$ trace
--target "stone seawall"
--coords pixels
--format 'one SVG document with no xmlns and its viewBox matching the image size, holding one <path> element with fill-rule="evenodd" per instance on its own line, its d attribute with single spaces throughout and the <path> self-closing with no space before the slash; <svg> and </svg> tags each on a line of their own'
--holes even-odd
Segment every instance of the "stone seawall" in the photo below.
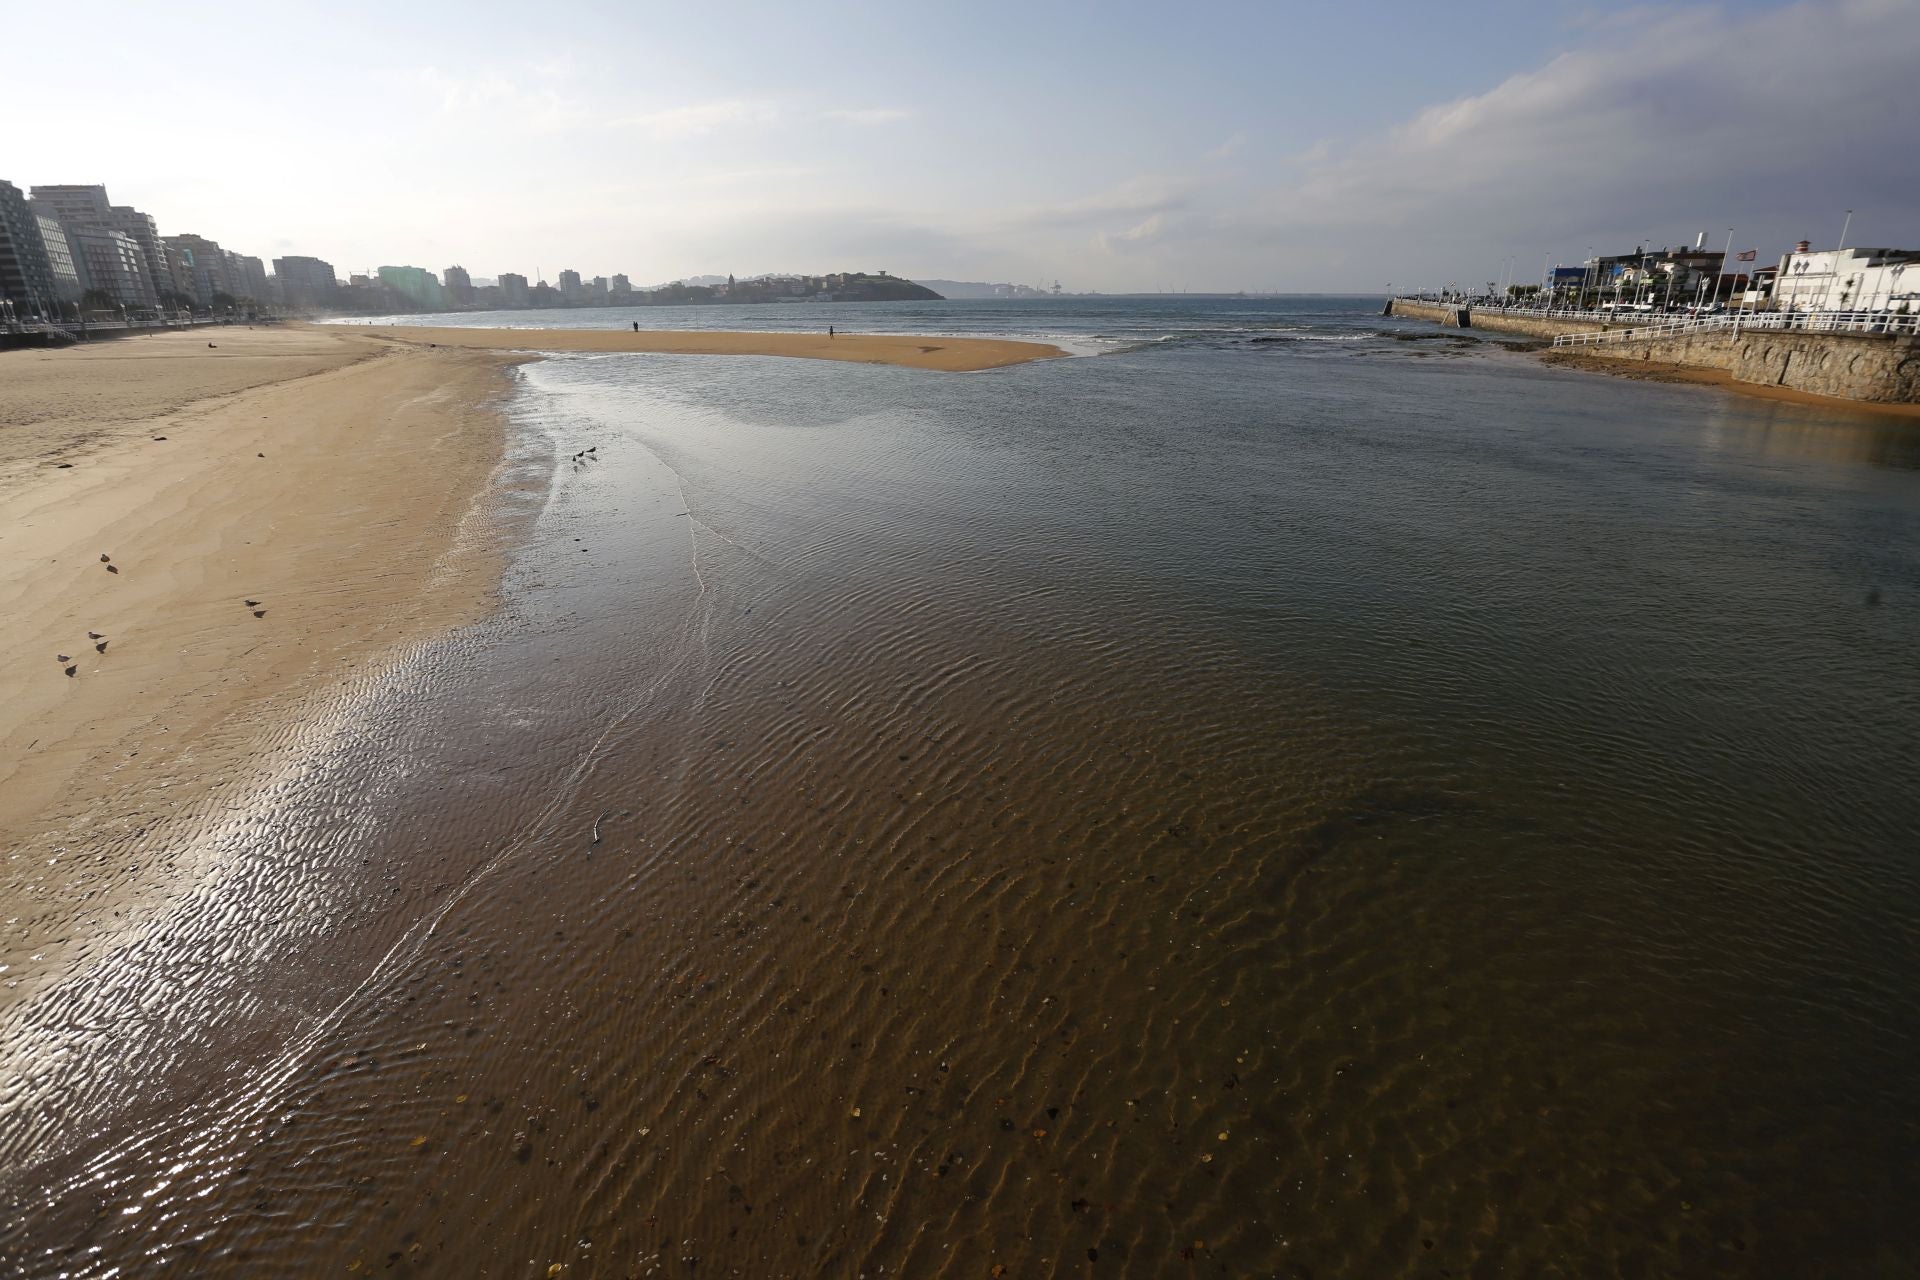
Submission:
<svg viewBox="0 0 1920 1280">
<path fill-rule="evenodd" d="M 1530 317 L 1476 309 L 1471 312 L 1470 328 L 1481 331 L 1548 339 L 1565 334 L 1594 332 L 1630 326 L 1582 319 Z"/>
<path fill-rule="evenodd" d="M 1626 362 L 1636 361 L 1721 370 L 1737 381 L 1868 403 L 1920 404 L 1920 337 L 1756 329 L 1739 332 L 1720 330 L 1572 347 L 1580 357 Z M 1392 299 L 1385 314 L 1461 328 L 1546 339 L 1566 334 L 1604 332 L 1647 324 L 1649 319 L 1611 323 L 1579 318 L 1533 317 L 1447 304 Z"/>
<path fill-rule="evenodd" d="M 1875 403 L 1920 403 L 1920 338 L 1864 334 L 1751 330 L 1744 332 L 1718 331 L 1577 347 L 1580 355 L 1622 361 L 1646 361 L 1725 370 L 1736 381 L 1780 387 L 1819 395 Z"/>
</svg>

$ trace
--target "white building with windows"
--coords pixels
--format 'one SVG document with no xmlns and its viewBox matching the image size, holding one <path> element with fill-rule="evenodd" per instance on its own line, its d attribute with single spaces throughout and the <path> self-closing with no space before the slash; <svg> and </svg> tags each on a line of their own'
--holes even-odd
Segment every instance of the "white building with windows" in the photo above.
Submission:
<svg viewBox="0 0 1920 1280">
<path fill-rule="evenodd" d="M 118 304 L 131 307 L 152 308 L 159 305 L 137 240 L 123 232 L 100 227 L 67 225 L 66 229 L 68 242 L 74 257 L 84 262 L 85 277 L 89 288 L 104 292 Z"/>
<path fill-rule="evenodd" d="M 52 276 L 55 298 L 64 303 L 79 303 L 86 285 L 80 273 L 80 266 L 74 258 L 66 232 L 57 218 L 34 208 L 33 215 L 37 220 Z M 29 201 L 30 210 L 35 202 Z"/>
<path fill-rule="evenodd" d="M 1783 311 L 1887 311 L 1920 314 L 1920 250 L 1865 248 L 1813 252 L 1805 241 L 1781 259 L 1773 293 L 1774 308 Z"/>
</svg>

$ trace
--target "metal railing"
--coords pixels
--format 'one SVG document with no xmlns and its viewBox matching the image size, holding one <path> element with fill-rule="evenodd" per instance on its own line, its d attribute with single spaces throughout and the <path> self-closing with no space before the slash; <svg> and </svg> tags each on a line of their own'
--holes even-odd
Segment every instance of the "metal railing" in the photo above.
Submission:
<svg viewBox="0 0 1920 1280">
<path fill-rule="evenodd" d="M 1589 333 L 1562 334 L 1553 338 L 1554 347 L 1570 347 L 1667 338 L 1705 332 L 1739 332 L 1751 330 L 1860 333 L 1892 336 L 1920 334 L 1920 315 L 1877 312 L 1741 312 L 1654 322 Z"/>
<path fill-rule="evenodd" d="M 1643 313 L 1630 304 L 1623 304 L 1617 307 L 1601 307 L 1583 308 L 1563 307 L 1549 308 L 1499 304 L 1469 299 L 1440 299 L 1401 295 L 1390 301 L 1442 307 L 1530 319 L 1562 319 L 1594 322 L 1637 321 L 1643 316 L 1663 314 L 1650 310 Z"/>
<path fill-rule="evenodd" d="M 1470 310 L 1477 312 L 1483 311 L 1495 314 L 1528 319 L 1542 318 L 1587 320 L 1604 319 L 1617 313 L 1587 309 L 1563 308 L 1540 308 L 1476 303 L 1471 305 Z"/>
<path fill-rule="evenodd" d="M 90 333 L 116 333 L 141 330 L 183 329 L 223 323 L 223 318 L 196 317 L 191 319 L 162 318 L 150 319 L 98 319 L 88 317 L 77 320 L 60 320 L 56 321 L 12 319 L 0 322 L 0 334 L 57 336 L 72 340 L 83 340 Z"/>
</svg>

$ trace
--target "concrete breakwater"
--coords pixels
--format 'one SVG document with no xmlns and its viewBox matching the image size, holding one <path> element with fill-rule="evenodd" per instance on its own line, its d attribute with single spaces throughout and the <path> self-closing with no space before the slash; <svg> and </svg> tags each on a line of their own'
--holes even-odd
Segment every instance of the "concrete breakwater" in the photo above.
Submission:
<svg viewBox="0 0 1920 1280">
<path fill-rule="evenodd" d="M 1592 319 L 1530 316 L 1457 304 L 1416 301 L 1396 298 L 1388 304 L 1386 315 L 1425 320 L 1448 327 L 1470 328 L 1487 332 L 1548 339 L 1564 334 L 1601 331 L 1631 326 L 1624 323 L 1600 322 Z"/>
<path fill-rule="evenodd" d="M 1659 363 L 1724 371 L 1735 381 L 1869 403 L 1920 404 L 1920 340 L 1910 335 L 1751 329 L 1742 331 L 1728 329 L 1620 340 L 1578 347 L 1580 357 L 1613 361 Z M 1461 306 L 1393 299 L 1386 313 L 1456 327 L 1541 338 L 1635 328 L 1633 323 L 1609 323 L 1574 317 L 1527 317 Z"/>
<path fill-rule="evenodd" d="M 1396 298 L 1389 301 L 1386 315 L 1424 320 L 1450 327 L 1470 328 L 1470 309 L 1464 306 L 1452 304 L 1420 302 Z"/>
</svg>

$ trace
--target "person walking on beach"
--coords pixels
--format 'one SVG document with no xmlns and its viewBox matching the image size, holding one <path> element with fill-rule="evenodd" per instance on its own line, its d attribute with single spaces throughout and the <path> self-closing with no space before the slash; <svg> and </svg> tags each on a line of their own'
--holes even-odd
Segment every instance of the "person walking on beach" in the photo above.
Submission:
<svg viewBox="0 0 1920 1280">
<path fill-rule="evenodd" d="M 830 325 L 829 328 L 829 333 L 830 341 L 835 335 L 834 326 Z"/>
<path fill-rule="evenodd" d="M 633 330 L 636 334 L 639 330 L 638 322 L 633 322 L 632 327 Z"/>
</svg>

